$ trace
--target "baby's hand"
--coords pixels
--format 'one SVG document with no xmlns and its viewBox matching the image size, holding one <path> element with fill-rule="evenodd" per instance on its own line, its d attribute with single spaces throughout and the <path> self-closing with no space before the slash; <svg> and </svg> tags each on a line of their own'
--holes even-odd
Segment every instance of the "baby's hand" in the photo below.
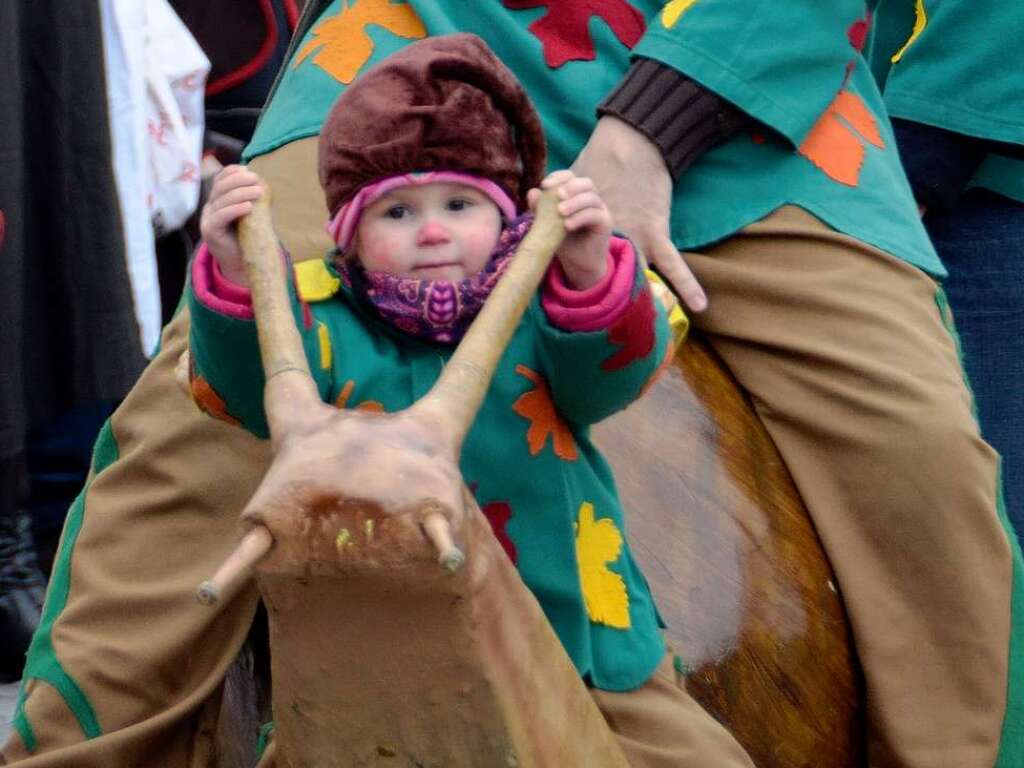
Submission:
<svg viewBox="0 0 1024 768">
<path fill-rule="evenodd" d="M 237 220 L 252 211 L 254 202 L 262 195 L 263 187 L 259 176 L 240 165 L 229 165 L 216 175 L 207 201 L 202 210 L 200 220 L 200 232 L 211 253 L 217 261 L 224 276 L 240 285 L 248 285 L 237 230 Z"/>
<path fill-rule="evenodd" d="M 556 255 L 571 286 L 581 291 L 598 284 L 604 276 L 607 268 L 607 256 L 612 227 L 611 216 L 591 179 L 577 176 L 570 170 L 559 170 L 548 175 L 541 183 L 541 190 L 554 190 L 559 201 L 558 212 L 562 216 L 567 235 Z M 528 193 L 528 201 L 532 210 L 540 194 L 540 190 L 534 189 Z"/>
</svg>

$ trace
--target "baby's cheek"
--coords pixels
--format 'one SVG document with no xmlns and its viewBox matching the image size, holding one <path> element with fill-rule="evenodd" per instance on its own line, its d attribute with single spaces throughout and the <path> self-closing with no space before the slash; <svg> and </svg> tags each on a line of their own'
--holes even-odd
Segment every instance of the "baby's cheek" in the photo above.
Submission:
<svg viewBox="0 0 1024 768">
<path fill-rule="evenodd" d="M 485 265 L 496 245 L 501 230 L 493 231 L 488 228 L 483 228 L 472 233 L 467 239 L 468 249 L 479 263 L 474 265 L 477 270 L 482 269 Z"/>
<path fill-rule="evenodd" d="M 366 269 L 374 271 L 396 272 L 400 271 L 401 262 L 400 255 L 400 238 L 386 234 L 370 234 L 363 237 L 358 244 L 358 254 L 361 262 Z"/>
</svg>

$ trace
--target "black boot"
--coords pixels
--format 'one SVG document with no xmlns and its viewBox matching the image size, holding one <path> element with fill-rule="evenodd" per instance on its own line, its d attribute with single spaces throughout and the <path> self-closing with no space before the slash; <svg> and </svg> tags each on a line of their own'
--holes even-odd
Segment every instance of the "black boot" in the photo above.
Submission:
<svg viewBox="0 0 1024 768">
<path fill-rule="evenodd" d="M 32 635 L 39 623 L 45 591 L 45 580 L 37 564 L 28 515 L 15 510 L 9 502 L 22 497 L 21 489 L 23 485 L 22 466 L 15 471 L 0 472 L 0 479 L 16 484 L 14 489 L 8 488 L 2 494 L 5 503 L 0 510 L 0 683 L 7 683 L 20 679 L 25 662 L 25 657 Z"/>
<path fill-rule="evenodd" d="M 39 622 L 45 593 L 45 580 L 37 565 L 30 532 L 30 522 L 26 514 L 0 517 L 0 682 L 7 683 L 20 679 L 30 639 Z"/>
</svg>

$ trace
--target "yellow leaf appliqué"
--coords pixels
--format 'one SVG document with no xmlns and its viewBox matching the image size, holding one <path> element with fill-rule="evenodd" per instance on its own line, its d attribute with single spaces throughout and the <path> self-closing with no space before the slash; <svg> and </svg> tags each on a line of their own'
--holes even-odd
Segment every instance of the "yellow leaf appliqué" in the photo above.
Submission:
<svg viewBox="0 0 1024 768">
<path fill-rule="evenodd" d="M 673 28 L 683 14 L 695 4 L 698 0 L 672 0 L 664 6 L 662 13 L 662 24 L 667 29 Z"/>
<path fill-rule="evenodd" d="M 326 325 L 322 323 L 318 323 L 318 339 L 320 351 L 320 365 L 323 370 L 330 370 L 332 362 L 332 349 L 329 332 Z"/>
<path fill-rule="evenodd" d="M 311 37 L 296 56 L 294 67 L 298 67 L 314 50 L 313 62 L 337 80 L 347 85 L 352 82 L 359 71 L 373 55 L 374 44 L 365 28 L 370 25 L 377 25 L 400 37 L 417 40 L 426 36 L 426 29 L 410 5 L 404 4 L 394 4 L 387 0 L 342 0 L 341 11 L 336 15 L 325 19 L 314 29 Z"/>
<path fill-rule="evenodd" d="M 619 559 L 623 544 L 623 536 L 611 519 L 595 520 L 593 503 L 585 502 L 580 507 L 576 533 L 576 552 L 582 590 L 589 618 L 593 622 L 624 630 L 631 626 L 628 594 L 623 578 L 608 569 L 607 565 Z"/>
<path fill-rule="evenodd" d="M 928 20 L 923 0 L 916 0 L 915 9 L 915 20 L 911 34 L 907 41 L 896 54 L 892 56 L 891 61 L 893 63 L 899 62 L 907 50 L 917 39 L 922 33 L 927 26 Z"/>
</svg>

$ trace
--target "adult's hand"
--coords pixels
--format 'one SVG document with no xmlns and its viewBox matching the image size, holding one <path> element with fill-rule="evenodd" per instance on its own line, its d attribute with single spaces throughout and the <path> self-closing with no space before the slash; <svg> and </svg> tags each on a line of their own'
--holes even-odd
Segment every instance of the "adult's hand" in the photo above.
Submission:
<svg viewBox="0 0 1024 768">
<path fill-rule="evenodd" d="M 626 123 L 614 117 L 604 116 L 598 122 L 592 135 L 572 166 L 575 173 L 592 179 L 611 213 L 615 227 L 626 233 L 641 249 L 649 260 L 674 289 L 690 311 L 701 312 L 707 305 L 706 295 L 669 237 L 672 179 L 658 148 L 645 136 Z"/>
</svg>

